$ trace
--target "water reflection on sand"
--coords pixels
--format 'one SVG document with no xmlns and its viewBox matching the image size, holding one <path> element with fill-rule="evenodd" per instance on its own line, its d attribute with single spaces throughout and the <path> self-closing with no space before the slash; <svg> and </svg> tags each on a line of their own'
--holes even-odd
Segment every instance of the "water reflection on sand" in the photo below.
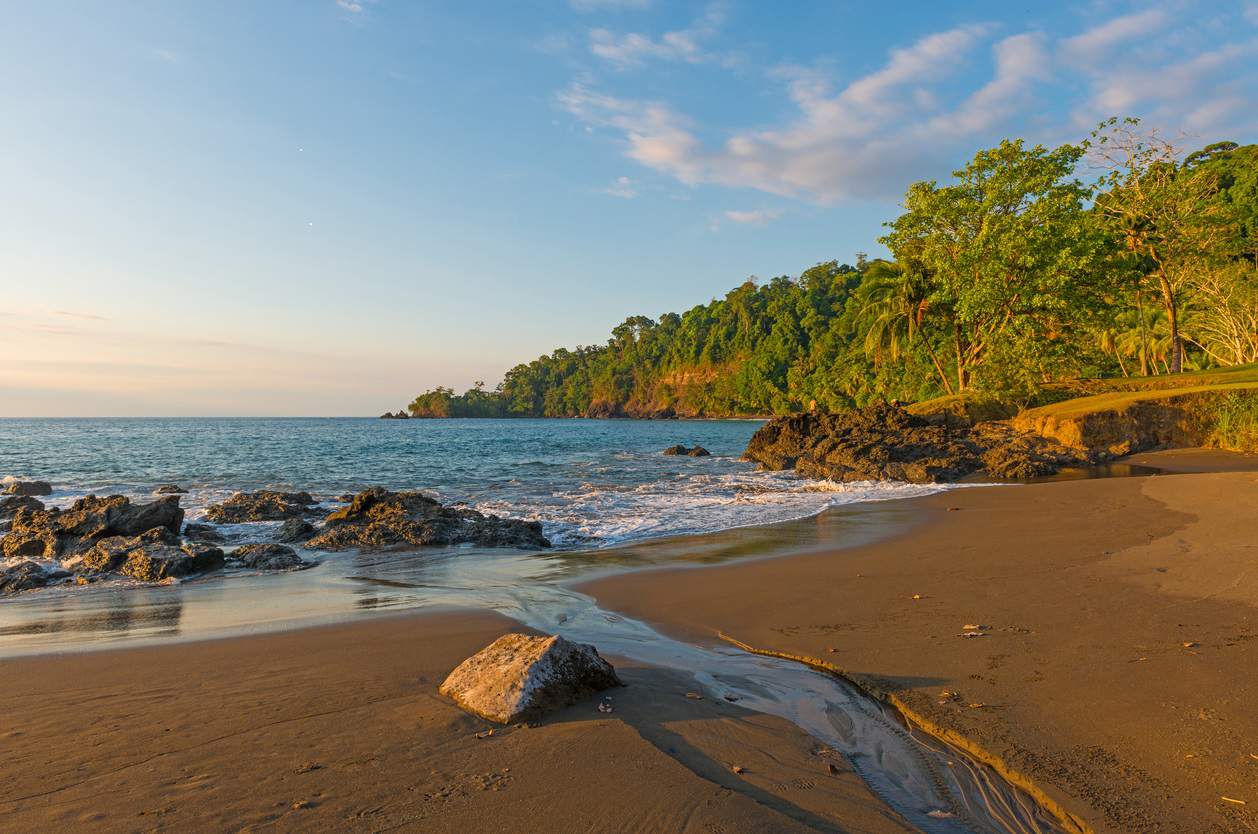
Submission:
<svg viewBox="0 0 1258 834">
<path fill-rule="evenodd" d="M 869 541 L 912 523 L 912 502 L 894 501 L 841 507 L 807 519 L 769 526 L 733 529 L 706 535 L 656 539 L 610 549 L 537 553 L 467 549 L 350 554 L 312 554 L 321 562 L 310 570 L 281 574 L 227 573 L 165 586 L 135 586 L 111 582 L 88 588 L 51 588 L 0 602 L 0 657 L 175 640 L 194 640 L 342 621 L 373 613 L 444 607 L 482 608 L 520 617 L 522 612 L 555 605 L 557 590 L 574 582 L 618 572 L 664 566 L 705 566 L 740 559 L 776 556 Z"/>
</svg>

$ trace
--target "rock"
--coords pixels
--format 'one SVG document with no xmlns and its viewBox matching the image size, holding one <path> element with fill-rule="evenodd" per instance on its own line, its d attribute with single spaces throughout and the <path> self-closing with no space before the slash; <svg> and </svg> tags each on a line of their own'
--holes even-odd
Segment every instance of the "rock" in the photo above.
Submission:
<svg viewBox="0 0 1258 834">
<path fill-rule="evenodd" d="M 395 413 L 386 412 L 380 416 L 380 419 L 409 419 L 410 415 L 404 410 L 400 410 Z"/>
<path fill-rule="evenodd" d="M 46 496 L 52 494 L 52 487 L 50 483 L 45 481 L 15 481 L 8 484 L 4 492 L 10 495 L 30 497 L 33 496 Z"/>
<path fill-rule="evenodd" d="M 222 567 L 224 560 L 223 551 L 216 547 L 192 543 L 179 546 L 166 528 L 154 528 L 139 536 L 131 537 L 116 536 L 97 541 L 82 557 L 75 566 L 80 571 L 94 573 L 116 572 L 144 582 L 154 582 L 173 577 L 179 577 L 211 571 Z"/>
<path fill-rule="evenodd" d="M 69 576 L 68 572 L 57 570 L 49 570 L 34 561 L 24 561 L 8 567 L 0 568 L 0 595 L 9 595 L 42 587 L 53 581 Z"/>
<path fill-rule="evenodd" d="M 312 537 L 316 532 L 315 527 L 309 522 L 300 518 L 292 518 L 285 521 L 281 527 L 276 537 L 278 541 L 292 543 L 304 542 Z"/>
<path fill-rule="evenodd" d="M 11 524 L 18 511 L 24 509 L 31 512 L 45 509 L 45 505 L 35 498 L 27 496 L 10 496 L 0 500 L 0 531 L 7 530 Z"/>
<path fill-rule="evenodd" d="M 883 403 L 838 414 L 808 413 L 773 419 L 755 432 L 744 455 L 769 470 L 795 469 L 802 476 L 843 482 L 866 480 L 894 480 L 920 483 L 956 481 L 977 473 L 985 473 L 997 478 L 1023 478 L 1050 473 L 1066 465 L 1085 465 L 1088 461 L 1055 441 L 1017 431 L 1005 423 L 982 423 L 972 428 L 955 428 L 934 424 L 891 404 Z"/>
<path fill-rule="evenodd" d="M 218 543 L 222 543 L 224 539 L 223 535 L 210 525 L 191 522 L 184 524 L 183 535 L 189 539 L 203 542 Z"/>
<path fill-rule="evenodd" d="M 179 496 L 166 497 L 147 504 L 132 504 L 128 498 L 118 495 L 103 497 L 89 496 L 77 500 L 68 510 L 19 508 L 14 516 L 8 533 L 0 541 L 0 550 L 5 557 L 24 556 L 41 556 L 45 558 L 63 558 L 83 553 L 100 540 L 115 536 L 130 537 L 160 528 L 173 539 L 182 524 L 184 512 L 179 506 Z"/>
<path fill-rule="evenodd" d="M 551 543 L 543 536 L 540 522 L 498 518 L 464 507 L 446 506 L 419 492 L 393 492 L 377 487 L 358 493 L 347 506 L 328 515 L 323 532 L 308 541 L 306 546 L 313 549 L 338 550 L 353 548 L 378 548 L 402 545 L 425 546 L 444 546 L 468 543 L 486 547 L 509 547 L 526 549 L 547 548 Z"/>
<path fill-rule="evenodd" d="M 156 487 L 153 492 L 158 495 L 169 495 L 186 494 L 187 490 L 176 484 L 163 484 Z"/>
<path fill-rule="evenodd" d="M 440 686 L 440 692 L 451 698 L 463 709 L 482 718 L 504 724 L 534 720 L 549 712 L 575 703 L 597 692 L 622 685 L 611 665 L 601 658 L 594 646 L 570 642 L 560 635 L 542 636 L 511 633 L 503 636 L 459 665 Z"/>
<path fill-rule="evenodd" d="M 284 545 L 271 543 L 259 543 L 241 546 L 231 553 L 231 558 L 250 568 L 260 570 L 284 570 L 308 566 L 292 548 Z"/>
<path fill-rule="evenodd" d="M 318 512 L 314 506 L 315 500 L 308 492 L 290 493 L 266 490 L 245 493 L 237 493 L 224 502 L 212 505 L 207 509 L 206 518 L 217 523 L 238 523 L 269 520 L 281 520 Z"/>
<path fill-rule="evenodd" d="M 700 457 L 709 456 L 710 452 L 701 446 L 687 447 L 683 445 L 674 445 L 663 450 L 662 454 L 673 456 L 681 456 Z"/>
</svg>

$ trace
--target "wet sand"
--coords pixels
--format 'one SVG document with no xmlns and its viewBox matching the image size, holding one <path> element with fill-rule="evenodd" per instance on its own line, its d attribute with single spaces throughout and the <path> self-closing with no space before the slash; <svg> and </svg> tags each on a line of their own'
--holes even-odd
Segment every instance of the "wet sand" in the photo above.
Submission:
<svg viewBox="0 0 1258 834">
<path fill-rule="evenodd" d="M 503 617 L 478 612 L 405 616 L 218 641 L 0 661 L 0 831 L 190 831 L 694 831 L 782 831 L 902 832 L 910 830 L 846 767 L 831 775 L 813 740 L 791 724 L 723 702 L 685 698 L 694 682 L 618 661 L 627 688 L 613 692 L 614 713 L 600 714 L 589 700 L 527 728 L 496 728 L 492 738 L 476 739 L 487 726 L 436 694 L 437 685 L 459 661 L 517 625 Z"/>
<path fill-rule="evenodd" d="M 832 665 L 874 693 L 898 700 L 921 719 L 982 749 L 1098 832 L 1246 832 L 1258 831 L 1258 478 L 1249 462 L 1230 458 L 1234 472 L 1081 480 L 954 491 L 913 501 L 925 522 L 891 539 L 848 549 L 707 568 L 663 569 L 607 578 L 581 587 L 604 607 L 649 621 L 665 632 L 699 640 L 722 632 L 752 646 Z M 1141 463 L 1185 470 L 1220 468 L 1212 453 L 1155 455 Z M 961 637 L 965 625 L 983 625 L 982 637 Z"/>
</svg>

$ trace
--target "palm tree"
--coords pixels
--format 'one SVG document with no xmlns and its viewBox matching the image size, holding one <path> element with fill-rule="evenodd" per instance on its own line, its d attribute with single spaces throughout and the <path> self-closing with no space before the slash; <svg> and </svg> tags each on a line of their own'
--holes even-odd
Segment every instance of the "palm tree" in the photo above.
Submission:
<svg viewBox="0 0 1258 834">
<path fill-rule="evenodd" d="M 913 265 L 878 259 L 868 265 L 854 294 L 860 328 L 864 333 L 864 352 L 878 365 L 897 361 L 908 348 L 920 339 L 931 359 L 948 394 L 954 394 L 954 389 L 949 376 L 944 370 L 929 340 L 921 335 L 932 309 L 930 282 L 924 270 Z"/>
</svg>

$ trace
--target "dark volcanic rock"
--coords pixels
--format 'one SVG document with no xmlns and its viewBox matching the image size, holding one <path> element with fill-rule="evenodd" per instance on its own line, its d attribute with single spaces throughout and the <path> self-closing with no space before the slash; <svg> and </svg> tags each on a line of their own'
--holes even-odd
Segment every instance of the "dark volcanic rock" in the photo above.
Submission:
<svg viewBox="0 0 1258 834">
<path fill-rule="evenodd" d="M 223 535 L 210 525 L 191 522 L 184 524 L 183 532 L 184 536 L 191 540 L 214 543 L 220 543 L 224 541 Z"/>
<path fill-rule="evenodd" d="M 282 570 L 307 566 L 308 563 L 301 559 L 293 549 L 284 545 L 269 543 L 243 545 L 231 553 L 231 558 L 247 567 L 260 570 Z"/>
<path fill-rule="evenodd" d="M 217 523 L 238 523 L 254 521 L 280 520 L 317 512 L 315 499 L 307 492 L 289 493 L 266 490 L 247 493 L 237 493 L 226 501 L 207 508 L 206 518 Z"/>
<path fill-rule="evenodd" d="M 409 419 L 410 415 L 404 410 L 400 410 L 395 413 L 386 412 L 380 416 L 380 419 Z"/>
<path fill-rule="evenodd" d="M 154 494 L 161 495 L 169 495 L 186 494 L 187 490 L 176 484 L 164 484 L 157 486 L 154 490 Z"/>
<path fill-rule="evenodd" d="M 292 518 L 285 521 L 276 535 L 278 541 L 290 543 L 299 543 L 310 539 L 316 532 L 316 528 L 309 522 L 300 518 Z"/>
<path fill-rule="evenodd" d="M 79 499 L 68 510 L 19 508 L 14 516 L 8 533 L 0 541 L 0 551 L 5 557 L 24 556 L 40 556 L 46 558 L 59 558 L 84 552 L 103 538 L 136 536 L 159 527 L 172 538 L 178 533 L 184 514 L 177 496 L 162 498 L 147 504 L 132 504 L 128 498 L 116 495 L 105 497 L 89 496 Z"/>
<path fill-rule="evenodd" d="M 575 703 L 597 692 L 622 685 L 612 666 L 601 657 L 593 645 L 570 642 L 560 635 L 542 636 L 511 633 L 503 636 L 459 665 L 441 685 L 439 691 L 454 700 L 465 710 L 485 719 L 507 724 L 537 719 L 546 713 Z"/>
<path fill-rule="evenodd" d="M 972 428 L 955 429 L 931 423 L 893 405 L 883 403 L 839 414 L 806 413 L 774 419 L 759 429 L 749 443 L 744 456 L 771 470 L 793 469 L 807 477 L 839 481 L 894 480 L 923 483 L 956 481 L 982 471 L 996 478 L 1023 478 L 1055 472 L 1062 466 L 1087 464 L 1078 453 L 1045 438 L 1016 432 L 1006 424 L 984 423 Z"/>
<path fill-rule="evenodd" d="M 49 570 L 32 561 L 24 561 L 14 565 L 0 569 L 0 595 L 9 595 L 42 587 L 53 581 L 64 578 L 69 575 L 67 571 Z"/>
<path fill-rule="evenodd" d="M 18 511 L 24 509 L 31 512 L 45 509 L 45 505 L 35 498 L 26 496 L 10 496 L 0 500 L 0 531 L 7 530 L 11 524 Z"/>
<path fill-rule="evenodd" d="M 681 456 L 700 457 L 709 456 L 710 452 L 701 446 L 687 447 L 683 445 L 674 445 L 663 450 L 662 454 L 673 456 Z"/>
<path fill-rule="evenodd" d="M 9 484 L 4 491 L 6 494 L 18 496 L 46 496 L 52 494 L 52 487 L 50 483 L 45 481 L 16 481 Z"/>
<path fill-rule="evenodd" d="M 489 547 L 545 548 L 550 546 L 538 522 L 507 519 L 482 514 L 466 507 L 446 506 L 419 492 L 393 492 L 377 487 L 357 494 L 349 505 L 328 515 L 324 531 L 306 543 L 312 549 L 338 550 L 353 548 L 377 548 L 401 545 L 448 545 L 468 543 Z"/>
<path fill-rule="evenodd" d="M 208 545 L 192 543 L 178 546 L 173 535 L 163 528 L 154 528 L 139 536 L 130 537 L 116 536 L 100 540 L 86 552 L 76 566 L 80 571 L 92 573 L 116 572 L 144 582 L 155 582 L 171 577 L 179 577 L 211 571 L 222 567 L 224 560 L 223 550 Z"/>
</svg>

